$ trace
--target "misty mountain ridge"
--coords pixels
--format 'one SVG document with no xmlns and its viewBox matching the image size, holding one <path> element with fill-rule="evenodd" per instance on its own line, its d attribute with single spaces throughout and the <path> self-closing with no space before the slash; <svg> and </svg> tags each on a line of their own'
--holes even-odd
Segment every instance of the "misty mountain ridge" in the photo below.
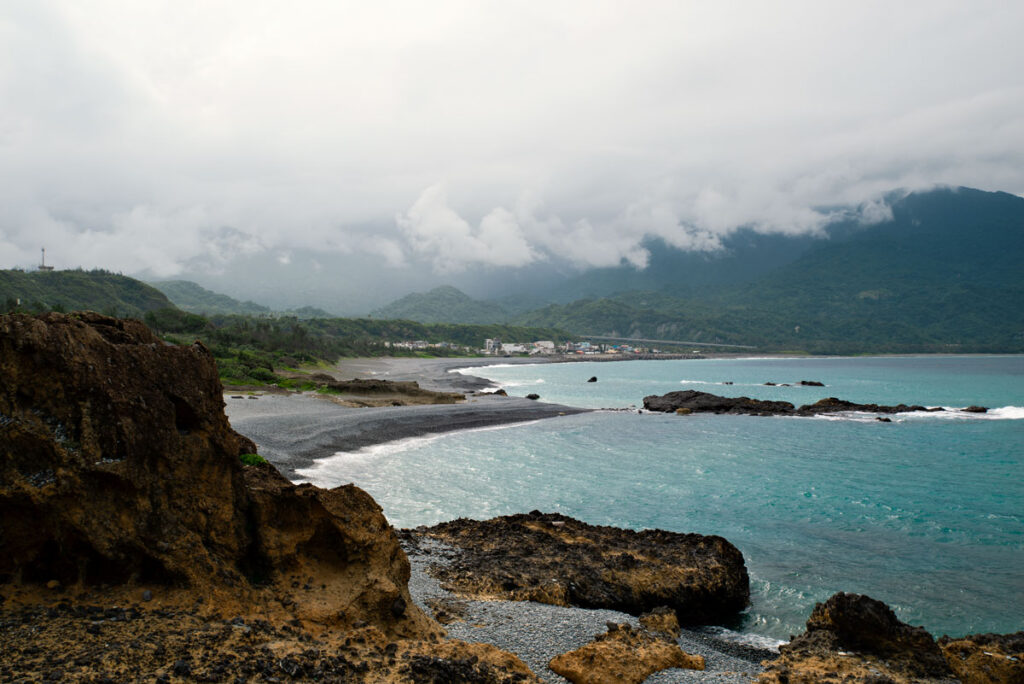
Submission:
<svg viewBox="0 0 1024 684">
<path fill-rule="evenodd" d="M 211 291 L 193 282 L 184 280 L 152 281 L 151 285 L 162 292 L 180 309 L 191 313 L 204 314 L 263 314 L 272 312 L 270 308 L 251 301 L 242 302 L 229 296 Z"/>
<path fill-rule="evenodd" d="M 250 301 L 240 301 L 229 296 L 206 289 L 194 282 L 183 280 L 169 280 L 149 283 L 155 288 L 163 292 L 176 307 L 186 312 L 207 315 L 275 315 L 294 316 L 301 319 L 322 318 L 330 318 L 331 314 L 317 307 L 305 306 L 285 311 L 274 311 L 269 307 Z"/>
<path fill-rule="evenodd" d="M 1011 194 L 960 188 L 889 196 L 892 218 L 869 226 L 852 219 L 830 226 L 829 239 L 740 233 L 729 244 L 729 251 L 718 257 L 653 250 L 649 274 L 628 268 L 604 269 L 569 280 L 564 287 L 572 292 L 608 291 L 606 296 L 578 298 L 568 303 L 554 303 L 511 317 L 517 325 L 551 326 L 583 334 L 742 344 L 797 350 L 1024 350 L 1024 220 L 1024 199 Z M 458 293 L 482 312 L 486 304 Z M 758 259 L 757 245 L 771 247 Z M 402 314 L 415 318 L 417 311 L 406 308 Z"/>
<path fill-rule="evenodd" d="M 868 226 L 853 218 L 830 226 L 828 239 L 736 232 L 718 253 L 684 253 L 652 240 L 650 267 L 645 271 L 624 267 L 538 280 L 542 286 L 520 289 L 526 278 L 498 282 L 501 301 L 474 298 L 453 286 L 438 287 L 424 293 L 408 295 L 374 311 L 374 317 L 432 323 L 499 324 L 562 329 L 577 335 L 601 335 L 758 346 L 763 349 L 842 353 L 869 351 L 1024 351 L 1024 203 L 1015 195 L 960 188 L 890 196 L 891 219 Z M 189 281 L 158 282 L 172 297 L 138 280 L 101 271 L 0 271 L 0 300 L 36 308 L 92 309 L 131 317 L 175 305 L 185 310 L 210 314 L 273 315 L 268 306 L 221 295 Z M 322 309 L 306 307 L 282 313 L 305 318 L 329 318 Z"/>
</svg>

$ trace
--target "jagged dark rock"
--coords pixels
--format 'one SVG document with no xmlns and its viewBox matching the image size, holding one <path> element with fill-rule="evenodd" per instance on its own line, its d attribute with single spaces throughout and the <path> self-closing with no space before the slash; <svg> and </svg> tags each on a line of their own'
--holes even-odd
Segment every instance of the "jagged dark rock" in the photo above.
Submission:
<svg viewBox="0 0 1024 684">
<path fill-rule="evenodd" d="M 1024 682 L 1024 630 L 1010 634 L 979 634 L 956 638 L 944 636 L 939 639 L 938 643 L 949 665 L 960 681 L 966 684 L 1013 684 Z"/>
<path fill-rule="evenodd" d="M 730 398 L 693 390 L 682 390 L 668 393 L 661 396 L 646 396 L 643 401 L 644 408 L 652 411 L 667 412 L 676 412 L 679 408 L 689 409 L 691 413 L 706 412 L 721 414 L 741 414 L 768 415 L 791 414 L 795 410 L 792 403 L 780 401 L 764 401 L 746 397 Z"/>
<path fill-rule="evenodd" d="M 540 399 L 540 395 L 535 393 L 529 393 L 531 394 L 527 394 L 525 398 L 531 400 L 536 400 Z"/>
<path fill-rule="evenodd" d="M 797 409 L 798 413 L 809 415 L 843 412 L 863 412 L 891 414 L 895 413 L 918 412 L 931 412 L 944 410 L 940 409 L 930 409 L 924 406 L 899 404 L 894 406 L 871 404 L 859 404 L 831 397 L 820 400 L 813 404 L 804 405 Z"/>
<path fill-rule="evenodd" d="M 818 381 L 806 380 L 802 380 L 796 384 L 802 386 L 825 387 L 824 383 Z"/>
<path fill-rule="evenodd" d="M 592 376 L 586 381 L 589 383 L 595 383 L 597 382 L 597 378 L 596 376 Z"/>
<path fill-rule="evenodd" d="M 667 605 L 683 624 L 720 623 L 736 616 L 749 602 L 749 581 L 742 554 L 723 537 L 652 530 L 639 531 L 592 525 L 559 514 L 534 512 L 481 521 L 462 519 L 416 530 L 414 534 L 437 538 L 460 548 L 463 552 L 448 565 L 436 565 L 432 571 L 448 589 L 465 596 L 537 601 L 557 605 L 616 609 L 636 615 Z"/>
<path fill-rule="evenodd" d="M 918 405 L 907 405 L 901 404 L 893 406 L 873 404 L 859 404 L 835 398 L 824 398 L 813 404 L 802 405 L 798 408 L 789 402 L 753 399 L 748 397 L 724 397 L 694 390 L 682 390 L 668 393 L 660 396 L 652 395 L 644 398 L 643 403 L 645 409 L 661 412 L 678 412 L 681 408 L 692 413 L 739 414 L 764 416 L 779 415 L 809 416 L 823 414 L 845 412 L 863 412 L 889 414 L 920 411 L 925 412 L 943 411 L 943 408 L 930 408 Z"/>
<path fill-rule="evenodd" d="M 780 658 L 766 663 L 767 669 L 760 682 L 793 684 L 819 682 L 831 677 L 838 681 L 867 684 L 871 682 L 954 682 L 953 673 L 931 635 L 921 627 L 914 627 L 901 622 L 886 604 L 866 596 L 838 592 L 825 602 L 817 604 L 807 622 L 806 632 L 780 647 Z"/>
</svg>

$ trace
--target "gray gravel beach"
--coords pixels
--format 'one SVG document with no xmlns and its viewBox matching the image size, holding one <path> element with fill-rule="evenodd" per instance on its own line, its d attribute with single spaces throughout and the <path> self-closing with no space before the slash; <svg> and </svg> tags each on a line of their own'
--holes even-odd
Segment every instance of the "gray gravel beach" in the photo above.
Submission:
<svg viewBox="0 0 1024 684">
<path fill-rule="evenodd" d="M 309 467 L 315 460 L 328 457 L 339 451 L 353 451 L 376 444 L 429 434 L 529 421 L 584 412 L 584 409 L 518 398 L 470 394 L 494 386 L 485 379 L 448 371 L 454 368 L 495 363 L 494 359 L 448 359 L 383 358 L 343 360 L 332 373 L 337 379 L 368 378 L 401 381 L 417 381 L 424 389 L 467 393 L 467 402 L 456 404 L 348 408 L 314 393 L 245 395 L 225 394 L 226 412 L 234 429 L 253 440 L 262 456 L 272 463 L 289 479 L 299 479 L 296 470 Z"/>
</svg>

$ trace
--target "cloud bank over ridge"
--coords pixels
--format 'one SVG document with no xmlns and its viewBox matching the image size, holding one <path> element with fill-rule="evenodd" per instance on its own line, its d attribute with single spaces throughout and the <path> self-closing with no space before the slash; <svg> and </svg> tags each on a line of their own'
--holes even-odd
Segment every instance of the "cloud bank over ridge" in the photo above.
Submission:
<svg viewBox="0 0 1024 684">
<path fill-rule="evenodd" d="M 270 254 L 283 266 L 301 252 L 361 256 L 388 269 L 448 273 L 483 267 L 508 268 L 557 259 L 577 267 L 647 264 L 642 240 L 656 236 L 681 249 L 714 250 L 722 236 L 746 224 L 764 232 L 815 233 L 831 218 L 816 207 L 864 204 L 866 221 L 885 216 L 876 199 L 895 187 L 918 188 L 940 183 L 1024 193 L 1024 48 L 1017 36 L 1024 10 L 1018 3 L 884 2 L 687 3 L 561 2 L 521 5 L 493 2 L 381 3 L 161 2 L 13 1 L 0 10 L 0 268 L 33 264 L 43 244 L 55 263 L 171 277 L 186 272 L 217 272 L 245 255 Z"/>
</svg>

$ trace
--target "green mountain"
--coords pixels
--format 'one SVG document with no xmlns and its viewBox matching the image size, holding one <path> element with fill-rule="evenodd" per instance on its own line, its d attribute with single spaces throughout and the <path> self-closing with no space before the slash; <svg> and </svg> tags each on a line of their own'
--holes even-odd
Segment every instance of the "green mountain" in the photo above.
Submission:
<svg viewBox="0 0 1024 684">
<path fill-rule="evenodd" d="M 135 279 L 101 270 L 85 271 L 81 270 L 41 271 L 26 272 L 15 270 L 0 270 L 0 304 L 6 312 L 18 308 L 32 311 L 59 310 L 92 310 L 103 313 L 125 317 L 142 317 L 145 313 L 173 306 L 165 295 L 153 287 Z"/>
<path fill-rule="evenodd" d="M 517 324 L 554 326 L 579 333 L 754 345 L 767 350 L 800 350 L 832 353 L 938 351 L 1024 351 L 1024 209 L 1024 199 L 1013 195 L 960 188 L 938 190 L 890 198 L 894 218 L 872 226 L 839 225 L 832 238 L 810 247 L 795 260 L 751 282 L 698 291 L 688 290 L 683 298 L 670 286 L 656 292 L 632 292 L 601 299 L 551 306 L 515 318 Z"/>
<path fill-rule="evenodd" d="M 181 280 L 169 280 L 150 283 L 153 287 L 161 291 L 179 308 L 188 312 L 204 314 L 253 314 L 270 313 L 270 308 L 250 301 L 241 302 L 229 296 L 208 290 L 193 282 Z"/>
<path fill-rule="evenodd" d="M 413 293 L 395 301 L 371 313 L 372 318 L 405 320 L 428 323 L 490 324 L 506 322 L 510 317 L 508 311 L 499 304 L 474 299 L 454 287 L 442 286 L 425 293 Z"/>
</svg>

